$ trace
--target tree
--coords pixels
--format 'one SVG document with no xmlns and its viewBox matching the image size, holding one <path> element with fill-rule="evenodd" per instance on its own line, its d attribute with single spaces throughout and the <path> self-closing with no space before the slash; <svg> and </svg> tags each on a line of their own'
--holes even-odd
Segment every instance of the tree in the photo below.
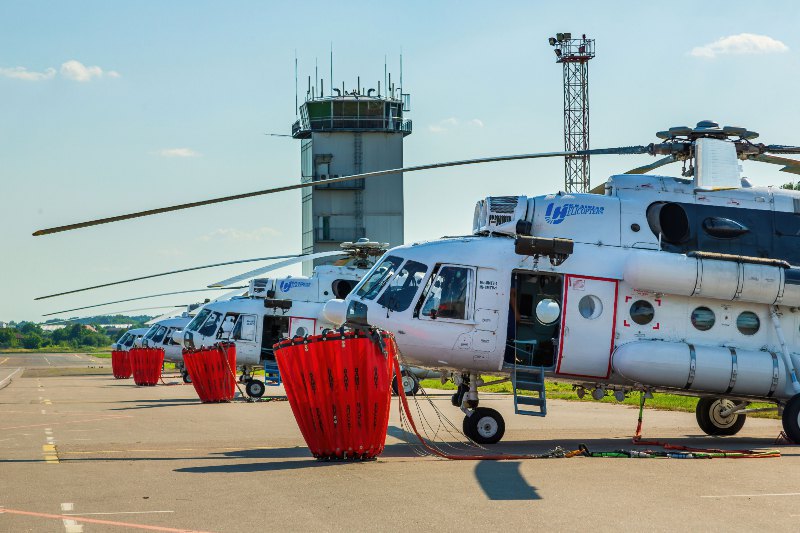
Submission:
<svg viewBox="0 0 800 533">
<path fill-rule="evenodd" d="M 17 342 L 16 331 L 10 328 L 0 329 L 0 347 L 5 348 L 9 348 L 17 346 Z"/>
<path fill-rule="evenodd" d="M 44 341 L 43 337 L 35 332 L 31 332 L 22 338 L 22 344 L 24 348 L 29 349 L 35 349 L 41 347 Z"/>
<path fill-rule="evenodd" d="M 796 190 L 800 190 L 800 181 L 799 181 L 795 183 L 790 182 L 782 185 L 780 187 L 781 189 Z"/>
</svg>

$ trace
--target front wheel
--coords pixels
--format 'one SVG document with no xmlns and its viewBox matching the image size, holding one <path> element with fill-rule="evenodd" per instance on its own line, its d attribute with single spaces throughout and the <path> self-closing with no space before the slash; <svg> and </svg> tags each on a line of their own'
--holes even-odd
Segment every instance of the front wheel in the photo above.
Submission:
<svg viewBox="0 0 800 533">
<path fill-rule="evenodd" d="M 184 383 L 188 384 L 192 383 L 192 381 L 191 377 L 188 372 L 184 371 L 183 373 L 182 371 L 182 378 Z"/>
<path fill-rule="evenodd" d="M 404 369 L 401 374 L 401 381 L 405 395 L 408 396 L 414 396 L 419 390 L 419 382 L 414 375 Z M 392 390 L 395 396 L 399 394 L 397 375 L 392 380 Z"/>
<path fill-rule="evenodd" d="M 245 389 L 247 394 L 252 398 L 261 398 L 264 394 L 266 389 L 264 383 L 258 380 L 254 380 L 247 381 Z"/>
<path fill-rule="evenodd" d="M 700 429 L 709 435 L 718 436 L 729 436 L 734 435 L 740 431 L 744 424 L 746 419 L 746 414 L 742 413 L 733 413 L 723 417 L 721 413 L 726 410 L 733 409 L 736 405 L 733 401 L 721 398 L 701 398 L 698 403 L 696 409 L 696 418 Z"/>
<path fill-rule="evenodd" d="M 500 441 L 504 435 L 505 425 L 502 415 L 497 411 L 490 408 L 480 407 L 475 409 L 471 415 L 464 418 L 462 429 L 465 435 L 478 444 L 494 444 Z"/>
<path fill-rule="evenodd" d="M 783 411 L 782 420 L 784 431 L 789 439 L 794 443 L 800 443 L 800 394 L 795 394 L 787 403 Z"/>
</svg>

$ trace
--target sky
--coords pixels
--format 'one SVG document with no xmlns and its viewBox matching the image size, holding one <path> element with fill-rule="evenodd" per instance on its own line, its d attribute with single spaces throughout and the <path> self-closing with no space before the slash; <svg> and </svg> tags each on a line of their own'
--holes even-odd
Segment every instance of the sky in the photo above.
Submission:
<svg viewBox="0 0 800 533">
<path fill-rule="evenodd" d="M 44 313 L 149 294 L 197 288 L 254 267 L 227 267 L 98 290 L 37 302 L 35 296 L 163 271 L 244 258 L 300 252 L 300 191 L 295 191 L 37 238 L 30 236 L 36 229 L 167 205 L 296 183 L 300 175 L 299 141 L 264 133 L 288 134 L 296 116 L 294 62 L 298 57 L 301 91 L 317 64 L 328 85 L 330 49 L 336 86 L 376 86 L 386 61 L 396 81 L 402 52 L 404 91 L 411 94 L 413 133 L 404 140 L 405 165 L 497 155 L 560 150 L 563 146 L 561 69 L 546 38 L 560 31 L 595 38 L 597 56 L 588 66 L 592 148 L 654 143 L 656 131 L 709 119 L 758 131 L 764 143 L 799 144 L 800 8 L 795 2 L 673 1 L 668 4 L 649 2 L 430 1 L 380 2 L 149 1 L 127 2 L 4 1 L 0 10 L 0 320 L 41 320 Z M 475 201 L 488 195 L 547 194 L 563 188 L 562 160 L 535 160 L 438 170 L 404 176 L 406 242 L 470 232 Z M 653 160 L 647 156 L 592 157 L 592 184 Z M 743 173 L 758 185 L 781 184 L 792 178 L 775 167 L 746 162 Z M 96 313 L 190 303 L 196 294 L 97 308 Z M 662 173 L 678 175 L 675 164 Z M 88 310 L 58 316 L 86 316 Z M 278 273 L 299 273 L 299 266 Z"/>
</svg>

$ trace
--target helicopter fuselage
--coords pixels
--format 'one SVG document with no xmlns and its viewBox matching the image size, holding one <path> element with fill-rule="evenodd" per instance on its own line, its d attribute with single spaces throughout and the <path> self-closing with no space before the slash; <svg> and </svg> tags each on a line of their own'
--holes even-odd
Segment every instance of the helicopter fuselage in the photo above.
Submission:
<svg viewBox="0 0 800 533">
<path fill-rule="evenodd" d="M 779 250 L 788 250 L 785 240 L 798 238 L 781 231 L 785 214 L 794 214 L 800 195 L 765 187 L 715 191 L 695 190 L 690 181 L 667 177 L 622 175 L 610 178 L 605 196 L 590 194 L 519 197 L 501 212 L 489 212 L 482 222 L 476 211 L 476 234 L 393 248 L 380 261 L 346 299 L 347 322 L 375 326 L 393 332 L 404 357 L 411 364 L 457 372 L 506 374 L 514 367 L 538 367 L 560 380 L 625 389 L 665 389 L 691 394 L 782 401 L 798 393 L 789 369 L 800 366 L 800 273 Z M 544 255 L 522 255 L 514 247 L 520 226 L 534 237 L 568 239 L 574 244 L 571 253 L 554 261 Z"/>
</svg>

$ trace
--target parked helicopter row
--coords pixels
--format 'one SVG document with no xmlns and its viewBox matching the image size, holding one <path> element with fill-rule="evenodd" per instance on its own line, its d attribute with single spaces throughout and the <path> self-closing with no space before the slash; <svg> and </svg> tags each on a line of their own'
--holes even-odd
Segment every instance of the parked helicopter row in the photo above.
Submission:
<svg viewBox="0 0 800 533">
<path fill-rule="evenodd" d="M 357 328 L 378 327 L 393 332 L 405 361 L 449 374 L 459 387 L 452 401 L 465 412 L 463 431 L 476 442 L 496 443 L 504 436 L 505 422 L 497 411 L 480 406 L 478 391 L 486 374 L 513 381 L 517 413 L 546 415 L 545 376 L 573 383 L 581 395 L 589 389 L 598 400 L 611 391 L 620 398 L 631 392 L 664 390 L 700 397 L 696 413 L 700 428 L 712 435 L 733 435 L 742 428 L 751 401 L 771 402 L 782 415 L 783 428 L 790 439 L 800 443 L 800 388 L 796 369 L 800 364 L 800 260 L 796 240 L 800 234 L 800 192 L 753 186 L 740 176 L 740 158 L 782 165 L 784 171 L 800 175 L 800 162 L 773 154 L 800 154 L 800 147 L 755 144 L 756 133 L 703 120 L 694 128 L 681 127 L 658 133 L 661 143 L 633 147 L 495 157 L 397 169 L 324 180 L 331 182 L 451 166 L 517 159 L 604 154 L 647 154 L 667 156 L 654 163 L 610 178 L 598 194 L 553 194 L 537 196 L 489 197 L 477 204 L 472 235 L 439 239 L 390 249 L 344 298 L 330 298 L 321 312 L 326 324 Z M 217 199 L 50 229 L 36 234 L 51 233 L 221 201 Z M 648 176 L 643 173 L 676 161 L 684 162 L 682 177 Z M 282 305 L 276 290 L 264 298 L 265 307 Z M 256 192 L 248 196 L 311 186 L 316 182 Z M 526 389 L 539 395 L 519 395 Z"/>
</svg>

